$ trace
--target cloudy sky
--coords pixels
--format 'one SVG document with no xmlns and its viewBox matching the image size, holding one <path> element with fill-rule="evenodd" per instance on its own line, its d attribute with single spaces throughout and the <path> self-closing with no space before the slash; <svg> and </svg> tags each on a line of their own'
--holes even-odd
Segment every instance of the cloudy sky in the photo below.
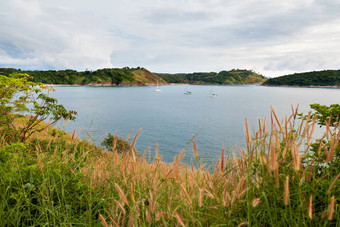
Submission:
<svg viewBox="0 0 340 227">
<path fill-rule="evenodd" d="M 340 68 L 340 0 L 192 0 L 56 0 L 0 0 L 0 67 L 9 67 L 25 69 L 75 69 L 80 71 L 109 67 L 142 66 L 154 72 L 189 72 L 229 70 L 234 68 L 249 69 L 271 77 L 297 72 Z"/>
</svg>

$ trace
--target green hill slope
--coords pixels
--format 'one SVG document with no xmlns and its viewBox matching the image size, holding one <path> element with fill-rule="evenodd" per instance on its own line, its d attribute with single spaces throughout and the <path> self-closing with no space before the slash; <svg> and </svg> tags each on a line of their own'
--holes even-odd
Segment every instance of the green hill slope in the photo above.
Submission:
<svg viewBox="0 0 340 227">
<path fill-rule="evenodd" d="M 60 71 L 52 70 L 44 71 L 40 70 L 34 71 L 26 71 L 18 70 L 10 68 L 0 68 L 0 74 L 7 75 L 16 72 L 26 73 L 32 76 L 31 81 L 36 82 L 40 82 L 46 84 L 65 84 L 92 85 L 98 85 L 96 86 L 104 85 L 108 86 L 113 85 L 141 85 L 154 84 L 158 82 L 160 84 L 167 84 L 164 80 L 158 76 L 143 68 L 130 68 L 127 67 L 123 68 L 111 68 L 99 69 L 95 71 L 88 71 L 80 72 L 73 70 L 58 70 Z"/>
<path fill-rule="evenodd" d="M 132 71 L 132 74 L 133 72 L 135 82 L 139 83 L 152 84 L 158 83 L 161 84 L 167 84 L 167 83 L 164 79 L 149 71 L 145 69 L 137 69 Z"/>
<path fill-rule="evenodd" d="M 267 80 L 264 76 L 258 74 L 252 71 L 245 70 L 234 69 L 230 71 L 222 71 L 218 73 L 214 72 L 206 72 L 184 73 L 173 74 L 161 73 L 154 73 L 159 76 L 169 83 L 178 83 L 201 84 L 249 84 L 262 83 Z"/>
<path fill-rule="evenodd" d="M 322 71 L 317 71 L 301 73 L 297 73 L 269 79 L 265 82 L 264 81 L 263 85 L 274 86 L 329 86 L 340 86 L 340 70 L 326 70 Z"/>
</svg>

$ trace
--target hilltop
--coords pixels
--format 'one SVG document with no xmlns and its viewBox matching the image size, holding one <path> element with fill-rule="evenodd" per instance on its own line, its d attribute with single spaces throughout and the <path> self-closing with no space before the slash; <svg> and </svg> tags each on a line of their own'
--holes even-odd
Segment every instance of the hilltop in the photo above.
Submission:
<svg viewBox="0 0 340 227">
<path fill-rule="evenodd" d="M 322 71 L 318 71 L 299 73 L 292 74 L 274 78 L 268 79 L 265 83 L 264 81 L 263 85 L 274 86 L 335 86 L 340 87 L 340 70 L 324 70 Z"/>
<path fill-rule="evenodd" d="M 46 84 L 57 84 L 80 85 L 103 86 L 129 86 L 136 85 L 140 86 L 154 84 L 158 83 L 161 84 L 166 84 L 168 83 L 158 76 L 144 68 L 136 67 L 138 68 L 132 68 L 127 67 L 123 68 L 111 68 L 99 69 L 95 71 L 91 71 L 87 70 L 83 72 L 79 72 L 74 70 L 66 69 L 68 70 L 49 70 L 45 71 L 41 70 L 31 71 L 24 71 L 11 68 L 0 68 L 0 74 L 7 75 L 15 72 L 26 73 L 32 76 L 31 81 L 34 82 L 40 82 Z"/>
<path fill-rule="evenodd" d="M 178 83 L 193 84 L 197 85 L 204 84 L 230 85 L 247 84 L 260 84 L 268 86 L 311 86 L 340 87 L 340 70 L 328 70 L 298 73 L 272 78 L 268 78 L 253 71 L 244 69 L 233 69 L 229 71 L 224 70 L 219 72 L 204 72 L 182 73 L 155 73 L 141 67 L 133 68 L 125 67 L 123 68 L 106 68 L 93 71 L 88 70 L 79 72 L 71 69 L 61 70 L 23 70 L 11 68 L 0 68 L 0 74 L 7 76 L 12 73 L 26 73 L 31 76 L 30 81 L 35 82 L 40 82 L 45 84 L 66 85 L 110 86 L 142 86 L 159 84 L 162 85 L 170 83 Z"/>
<path fill-rule="evenodd" d="M 135 86 L 154 85 L 157 83 L 161 85 L 169 83 L 203 84 L 226 84 L 230 85 L 241 84 L 261 84 L 268 79 L 267 78 L 252 71 L 241 69 L 234 69 L 229 71 L 213 72 L 205 72 L 183 73 L 172 74 L 166 73 L 153 73 L 146 69 L 141 67 L 133 68 L 126 67 L 124 68 L 106 68 L 93 71 L 88 70 L 81 72 L 69 69 L 65 70 L 39 70 L 31 71 L 9 68 L 0 68 L 0 74 L 7 75 L 15 72 L 26 73 L 32 76 L 31 81 L 34 82 L 40 82 L 46 84 L 56 84 L 79 85 L 102 86 Z"/>
<path fill-rule="evenodd" d="M 233 85 L 238 84 L 261 84 L 268 79 L 261 75 L 249 70 L 239 69 L 234 69 L 229 71 L 213 72 L 206 72 L 184 73 L 171 74 L 165 73 L 154 73 L 169 83 L 178 83 L 201 84 L 229 84 Z"/>
</svg>

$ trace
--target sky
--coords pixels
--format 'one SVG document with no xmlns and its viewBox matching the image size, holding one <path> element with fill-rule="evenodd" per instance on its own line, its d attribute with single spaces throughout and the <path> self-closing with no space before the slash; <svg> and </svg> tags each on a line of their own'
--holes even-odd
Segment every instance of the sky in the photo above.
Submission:
<svg viewBox="0 0 340 227">
<path fill-rule="evenodd" d="M 143 67 L 153 72 L 205 72 L 238 69 L 249 69 L 268 77 L 275 77 L 293 73 L 329 69 L 340 69 L 340 0 L 134 0 L 0 0 L 0 68 L 7 67 L 32 70 L 65 69 L 74 69 L 79 71 L 118 67 Z"/>
</svg>

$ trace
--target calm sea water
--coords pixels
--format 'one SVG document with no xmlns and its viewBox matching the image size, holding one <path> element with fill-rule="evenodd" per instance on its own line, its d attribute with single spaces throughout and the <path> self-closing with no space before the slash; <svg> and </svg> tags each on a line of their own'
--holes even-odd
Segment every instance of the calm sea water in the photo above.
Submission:
<svg viewBox="0 0 340 227">
<path fill-rule="evenodd" d="M 310 104 L 314 103 L 327 104 L 340 103 L 340 89 L 271 87 L 255 86 L 250 85 L 244 86 L 218 86 L 184 85 L 161 86 L 161 92 L 154 92 L 154 87 L 70 87 L 64 86 L 56 87 L 56 92 L 52 95 L 68 109 L 78 111 L 77 121 L 68 123 L 65 129 L 72 132 L 75 127 L 83 130 L 81 134 L 82 139 L 90 131 L 94 141 L 98 144 L 101 137 L 106 133 L 113 133 L 118 129 L 118 136 L 126 138 L 130 131 L 133 130 L 132 138 L 139 128 L 143 128 L 137 140 L 136 148 L 142 153 L 149 145 L 151 152 L 155 153 L 155 142 L 158 142 L 160 152 L 164 161 L 172 161 L 174 156 L 182 150 L 186 151 L 192 156 L 192 145 L 190 141 L 194 134 L 199 155 L 204 157 L 207 162 L 220 157 L 222 145 L 227 149 L 236 146 L 245 147 L 245 134 L 244 119 L 247 118 L 251 131 L 257 130 L 257 119 L 269 116 L 271 105 L 280 117 L 291 114 L 291 105 L 300 105 L 299 112 L 308 113 Z M 217 93 L 217 98 L 210 98 L 210 92 Z M 193 95 L 184 95 L 185 90 L 190 90 Z"/>
</svg>

